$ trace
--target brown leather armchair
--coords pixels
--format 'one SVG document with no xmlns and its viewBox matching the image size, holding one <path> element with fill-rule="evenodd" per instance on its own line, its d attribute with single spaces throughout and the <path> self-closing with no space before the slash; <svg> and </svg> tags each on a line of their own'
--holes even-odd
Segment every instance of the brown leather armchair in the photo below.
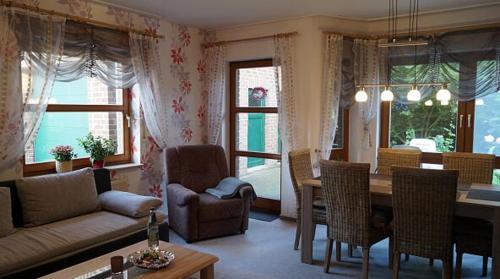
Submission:
<svg viewBox="0 0 500 279">
<path fill-rule="evenodd" d="M 167 191 L 168 213 L 170 227 L 184 238 L 187 242 L 191 242 L 209 238 L 245 232 L 248 227 L 249 212 L 252 201 L 252 187 L 246 186 L 241 188 L 237 197 L 230 199 L 219 199 L 205 192 L 207 188 L 215 187 L 224 178 L 229 176 L 224 150 L 221 146 L 213 145 L 187 145 L 167 149 L 168 182 Z"/>
</svg>

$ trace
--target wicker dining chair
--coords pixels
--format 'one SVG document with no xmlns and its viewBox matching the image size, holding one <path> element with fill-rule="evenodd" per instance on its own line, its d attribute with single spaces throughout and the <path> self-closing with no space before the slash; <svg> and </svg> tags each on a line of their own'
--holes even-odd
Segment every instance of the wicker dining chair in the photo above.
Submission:
<svg viewBox="0 0 500 279">
<path fill-rule="evenodd" d="M 457 255 L 456 260 L 456 278 L 461 278 L 462 259 L 464 253 L 483 256 L 482 276 L 486 276 L 488 269 L 488 258 L 492 256 L 492 243 L 493 225 L 490 221 L 472 218 L 461 217 L 455 219 L 455 235 L 456 251 Z M 466 184 L 476 183 L 485 184 L 491 184 L 495 160 L 495 155 L 457 152 L 443 153 L 443 163 L 444 169 L 454 169 L 459 171 L 459 183 Z"/>
<path fill-rule="evenodd" d="M 381 175 L 390 176 L 392 175 L 391 166 L 405 167 L 421 167 L 421 157 L 422 153 L 419 149 L 409 148 L 379 148 L 378 153 L 378 161 L 376 173 Z"/>
<path fill-rule="evenodd" d="M 296 221 L 296 232 L 294 245 L 294 249 L 297 250 L 298 248 L 301 235 L 302 207 L 301 200 L 302 202 L 302 186 L 301 182 L 305 180 L 314 178 L 313 170 L 311 162 L 311 154 L 309 149 L 302 149 L 298 150 L 289 151 L 288 158 L 289 166 L 292 183 L 295 191 L 297 216 Z M 314 229 L 317 224 L 326 225 L 326 213 L 322 195 L 321 189 L 315 189 L 313 195 L 314 200 L 313 205 L 313 214 L 312 219 Z"/>
<path fill-rule="evenodd" d="M 453 271 L 453 228 L 458 176 L 458 170 L 436 170 L 399 167 L 393 167 L 392 186 L 392 199 L 394 219 L 393 224 L 393 236 L 394 240 L 393 247 L 394 251 L 393 278 L 398 278 L 399 274 L 401 253 L 443 260 L 443 278 L 451 278 Z"/>
<path fill-rule="evenodd" d="M 369 255 L 370 247 L 374 244 L 390 236 L 390 221 L 386 221 L 382 218 L 374 217 L 371 206 L 369 185 L 370 173 L 370 164 L 354 163 L 321 160 L 320 162 L 322 187 L 325 200 L 327 219 L 327 229 L 328 240 L 325 255 L 324 272 L 328 273 L 331 260 L 333 240 L 336 242 L 337 261 L 340 254 L 340 243 L 347 243 L 351 245 L 362 247 L 363 257 L 363 278 L 368 278 Z M 389 265 L 391 265 L 392 255 L 390 247 L 389 250 Z M 393 246 L 391 239 L 389 247 Z"/>
</svg>

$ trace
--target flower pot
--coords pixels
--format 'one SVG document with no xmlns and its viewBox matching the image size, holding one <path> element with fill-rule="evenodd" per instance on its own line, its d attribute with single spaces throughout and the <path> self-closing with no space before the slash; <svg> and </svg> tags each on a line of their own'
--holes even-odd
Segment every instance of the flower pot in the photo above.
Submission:
<svg viewBox="0 0 500 279">
<path fill-rule="evenodd" d="M 92 168 L 95 169 L 99 169 L 104 167 L 104 160 L 95 160 L 93 161 L 92 162 Z"/>
<path fill-rule="evenodd" d="M 57 173 L 61 173 L 68 172 L 72 171 L 73 165 L 72 159 L 68 161 L 56 161 L 56 169 Z"/>
</svg>

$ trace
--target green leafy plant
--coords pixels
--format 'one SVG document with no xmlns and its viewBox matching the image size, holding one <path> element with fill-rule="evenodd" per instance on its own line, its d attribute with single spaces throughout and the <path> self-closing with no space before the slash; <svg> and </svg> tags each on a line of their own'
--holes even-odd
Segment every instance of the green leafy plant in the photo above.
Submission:
<svg viewBox="0 0 500 279">
<path fill-rule="evenodd" d="M 65 145 L 59 145 L 50 150 L 50 154 L 53 155 L 55 160 L 60 162 L 65 161 L 69 161 L 73 159 L 71 158 L 76 158 L 77 154 L 73 152 L 73 147 Z"/>
<path fill-rule="evenodd" d="M 86 137 L 78 139 L 79 144 L 86 152 L 90 154 L 92 161 L 102 161 L 108 156 L 115 154 L 117 150 L 117 144 L 115 140 L 110 139 L 106 139 L 99 136 L 95 137 L 90 132 Z"/>
</svg>

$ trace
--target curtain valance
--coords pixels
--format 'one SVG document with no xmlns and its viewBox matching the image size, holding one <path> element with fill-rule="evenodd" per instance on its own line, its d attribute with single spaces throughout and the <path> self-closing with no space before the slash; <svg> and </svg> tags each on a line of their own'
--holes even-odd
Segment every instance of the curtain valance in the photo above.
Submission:
<svg viewBox="0 0 500 279">
<path fill-rule="evenodd" d="M 500 29 L 480 29 L 480 30 L 452 32 L 421 38 L 430 42 L 428 46 L 389 48 L 389 60 L 391 67 L 391 83 L 406 83 L 410 82 L 425 83 L 448 82 L 451 94 L 460 101 L 467 101 L 485 96 L 499 91 L 500 87 Z M 424 98 L 438 90 L 439 88 L 425 87 L 420 89 Z"/>
<path fill-rule="evenodd" d="M 58 68 L 56 80 L 61 81 L 71 81 L 79 79 L 84 76 L 96 77 L 108 86 L 118 88 L 130 88 L 136 83 L 136 79 L 132 63 L 129 44 L 129 34 L 114 30 L 68 21 L 66 27 L 64 42 L 64 50 L 61 62 Z"/>
</svg>

